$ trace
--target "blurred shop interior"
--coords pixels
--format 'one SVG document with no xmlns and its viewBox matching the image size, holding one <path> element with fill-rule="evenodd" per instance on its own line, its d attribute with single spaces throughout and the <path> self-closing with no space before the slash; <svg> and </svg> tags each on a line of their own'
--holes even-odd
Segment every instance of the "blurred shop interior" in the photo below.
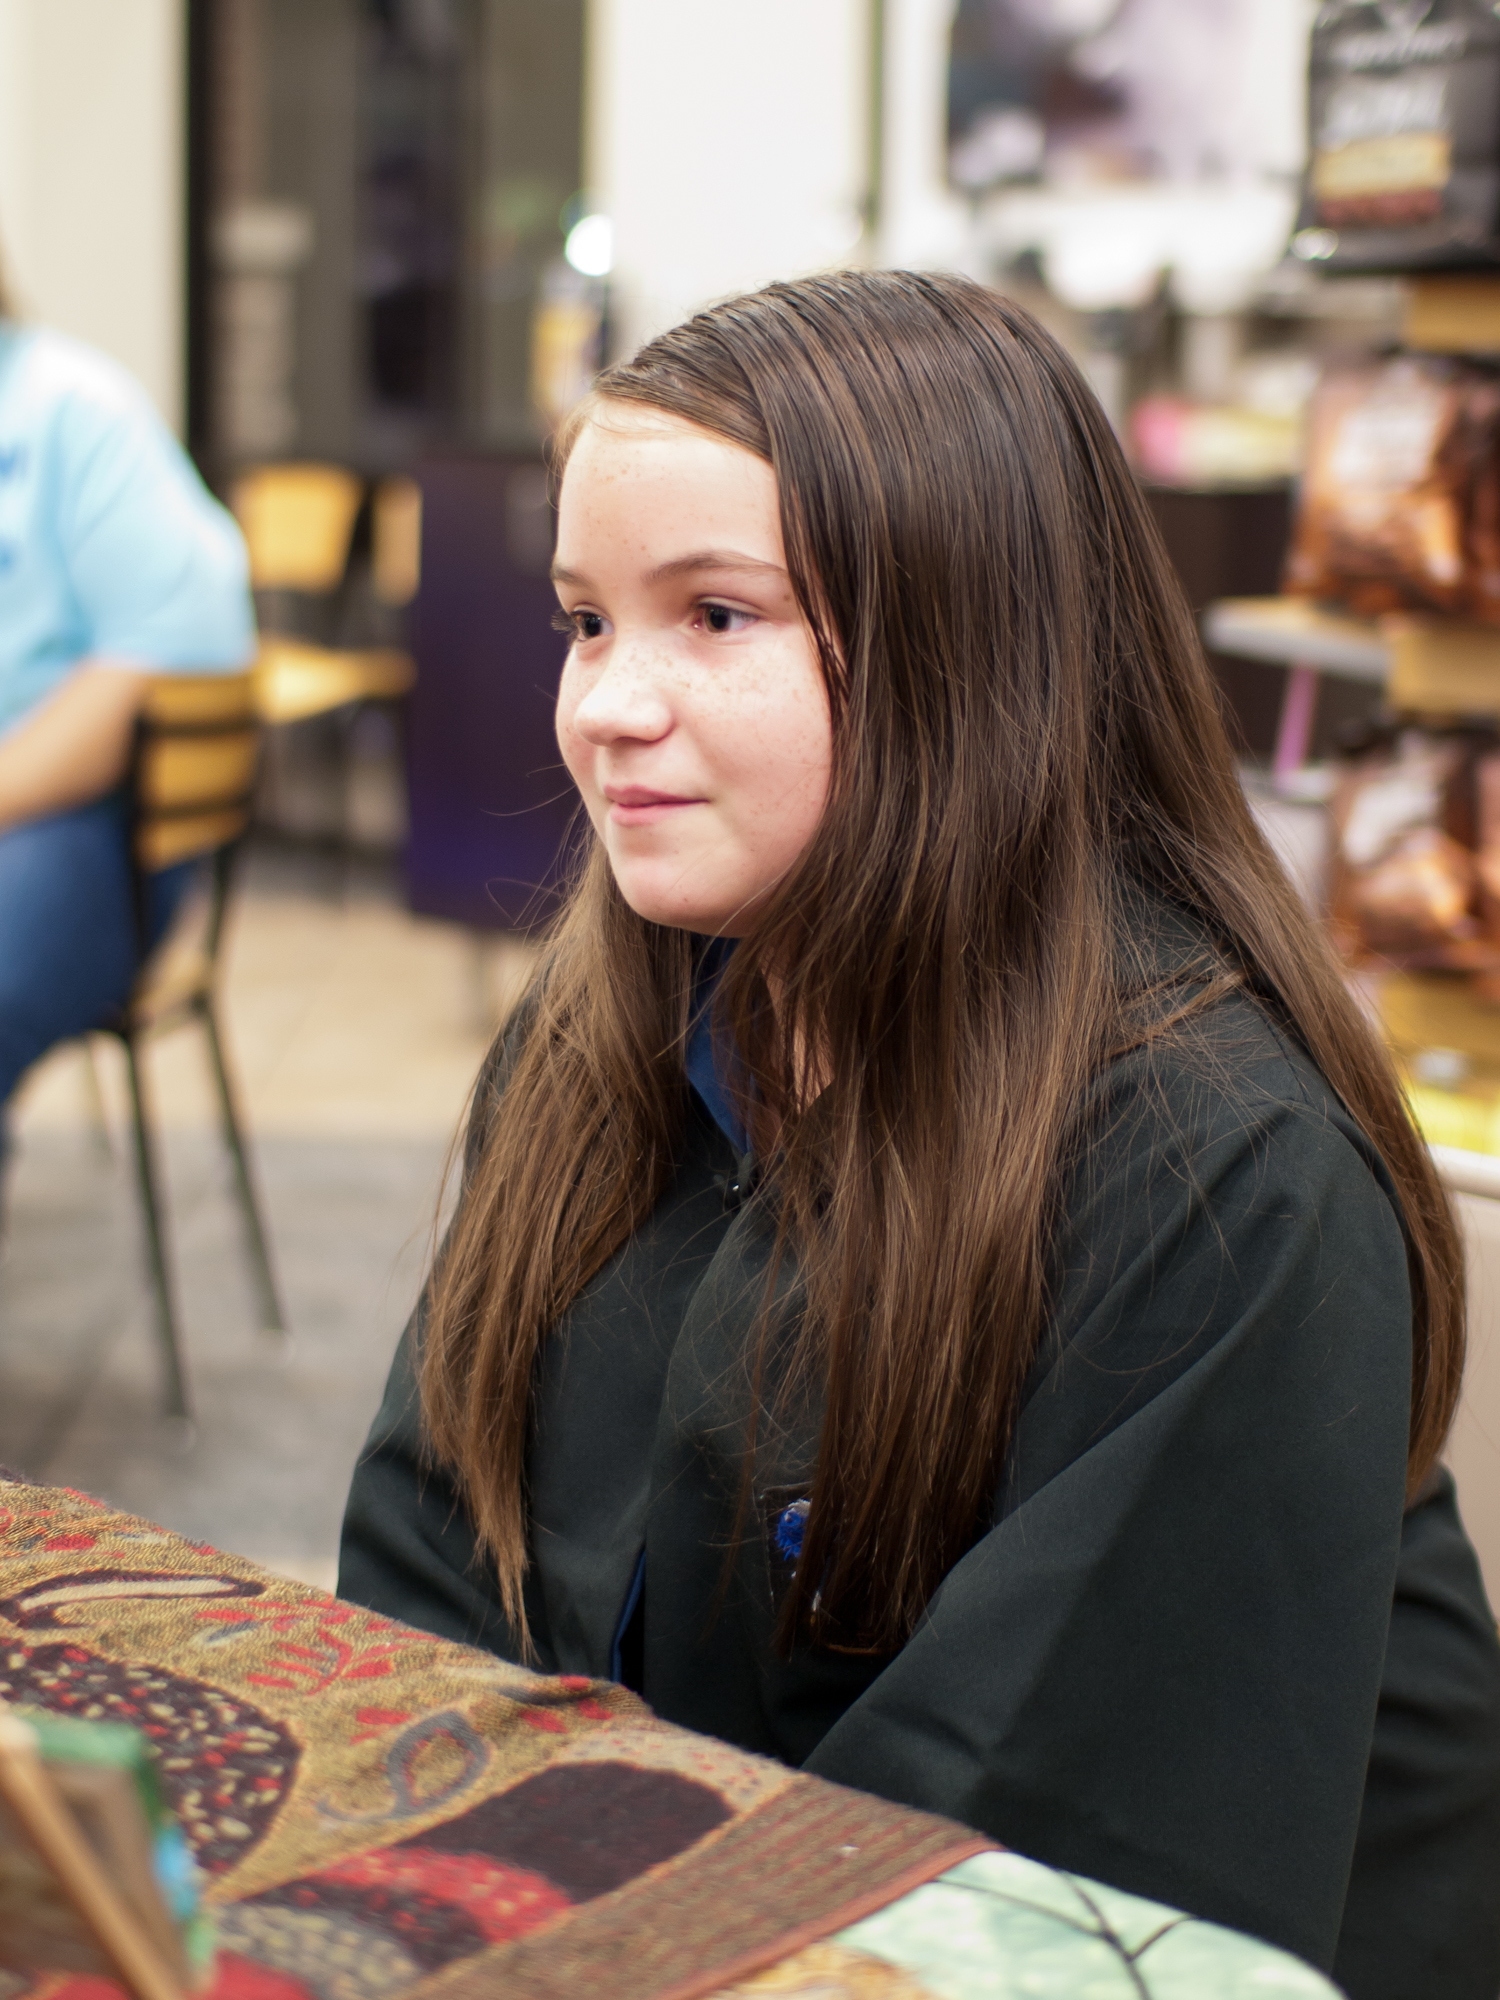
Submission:
<svg viewBox="0 0 1500 2000">
<path fill-rule="evenodd" d="M 142 1511 L 322 1582 L 343 1490 L 430 1235 L 448 1144 L 486 1039 L 525 978 L 574 821 L 549 716 L 562 643 L 550 629 L 548 435 L 600 367 L 706 300 L 777 277 L 850 262 L 964 270 L 1028 305 L 1079 359 L 1128 449 L 1202 629 L 1259 817 L 1304 893 L 1328 914 L 1357 985 L 1386 1025 L 1475 1247 L 1474 1362 L 1454 1454 L 1469 1523 L 1500 1599 L 1500 25 L 1479 0 L 1316 6 L 1313 0 L 823 0 L 711 9 L 682 0 L 0 0 L 0 243 L 26 309 L 110 351 L 144 380 L 248 535 L 261 629 L 262 742 L 256 821 L 234 889 L 224 976 L 226 1014 L 294 1338 L 274 1355 L 260 1342 L 200 1077 L 175 1042 L 154 1055 L 198 1429 L 166 1452 L 115 1082 L 68 1050 L 41 1065 L 21 1106 L 0 1282 L 0 1378 L 18 1385 L 0 1459 L 127 1498 Z M 104 1248 L 58 1280 L 81 1230 Z"/>
</svg>

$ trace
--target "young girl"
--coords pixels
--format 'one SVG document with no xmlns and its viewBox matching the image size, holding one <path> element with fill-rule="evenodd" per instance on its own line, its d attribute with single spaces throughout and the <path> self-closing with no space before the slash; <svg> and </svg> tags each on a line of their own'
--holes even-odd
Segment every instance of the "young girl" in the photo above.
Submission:
<svg viewBox="0 0 1500 2000">
<path fill-rule="evenodd" d="M 558 741 L 593 822 L 588 859 L 539 979 L 480 1079 L 460 1209 L 396 1364 L 347 1512 L 341 1591 L 358 1602 L 547 1670 L 622 1678 L 668 1719 L 980 1828 L 1024 1852 L 1264 1936 L 1333 1969 L 1357 2000 L 1493 2000 L 1500 1975 L 1500 1646 L 1439 1456 L 1461 1378 L 1462 1264 L 1452 1218 L 1381 1050 L 1248 814 L 1191 621 L 1110 428 L 1070 361 L 1022 311 L 968 281 L 887 273 L 818 277 L 717 306 L 605 374 L 564 441 L 555 580 L 570 644 L 558 701 Z"/>
</svg>

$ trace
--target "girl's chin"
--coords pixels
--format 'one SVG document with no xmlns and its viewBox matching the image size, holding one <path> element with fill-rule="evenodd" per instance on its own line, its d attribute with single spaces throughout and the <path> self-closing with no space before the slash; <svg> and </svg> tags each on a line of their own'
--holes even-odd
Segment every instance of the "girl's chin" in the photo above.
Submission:
<svg viewBox="0 0 1500 2000">
<path fill-rule="evenodd" d="M 646 922 L 704 935 L 735 936 L 747 927 L 742 906 L 723 896 L 684 893 L 681 883 L 664 884 L 646 879 L 630 869 L 615 869 L 616 884 L 629 907 Z"/>
</svg>

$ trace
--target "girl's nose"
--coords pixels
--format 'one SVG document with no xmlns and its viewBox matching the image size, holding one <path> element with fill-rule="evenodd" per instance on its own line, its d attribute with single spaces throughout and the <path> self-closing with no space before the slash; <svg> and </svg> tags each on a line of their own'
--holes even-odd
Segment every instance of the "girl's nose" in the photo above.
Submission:
<svg viewBox="0 0 1500 2000">
<path fill-rule="evenodd" d="M 672 726 L 672 712 L 649 660 L 622 648 L 617 644 L 574 709 L 573 726 L 584 739 L 598 748 L 627 739 L 653 743 L 666 735 Z"/>
</svg>

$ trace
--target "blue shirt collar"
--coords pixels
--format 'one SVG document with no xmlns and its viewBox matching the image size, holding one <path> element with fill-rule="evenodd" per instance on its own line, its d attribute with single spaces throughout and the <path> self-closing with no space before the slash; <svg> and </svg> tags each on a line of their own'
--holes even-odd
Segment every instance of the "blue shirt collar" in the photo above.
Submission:
<svg viewBox="0 0 1500 2000">
<path fill-rule="evenodd" d="M 707 1110 L 740 1155 L 751 1151 L 750 1138 L 737 1114 L 731 1084 L 737 1058 L 731 1042 L 722 1032 L 716 1037 L 712 1017 L 714 1000 L 725 968 L 737 941 L 732 939 L 709 940 L 700 960 L 694 987 L 692 1019 L 686 1047 L 685 1064 L 688 1080 Z"/>
</svg>

